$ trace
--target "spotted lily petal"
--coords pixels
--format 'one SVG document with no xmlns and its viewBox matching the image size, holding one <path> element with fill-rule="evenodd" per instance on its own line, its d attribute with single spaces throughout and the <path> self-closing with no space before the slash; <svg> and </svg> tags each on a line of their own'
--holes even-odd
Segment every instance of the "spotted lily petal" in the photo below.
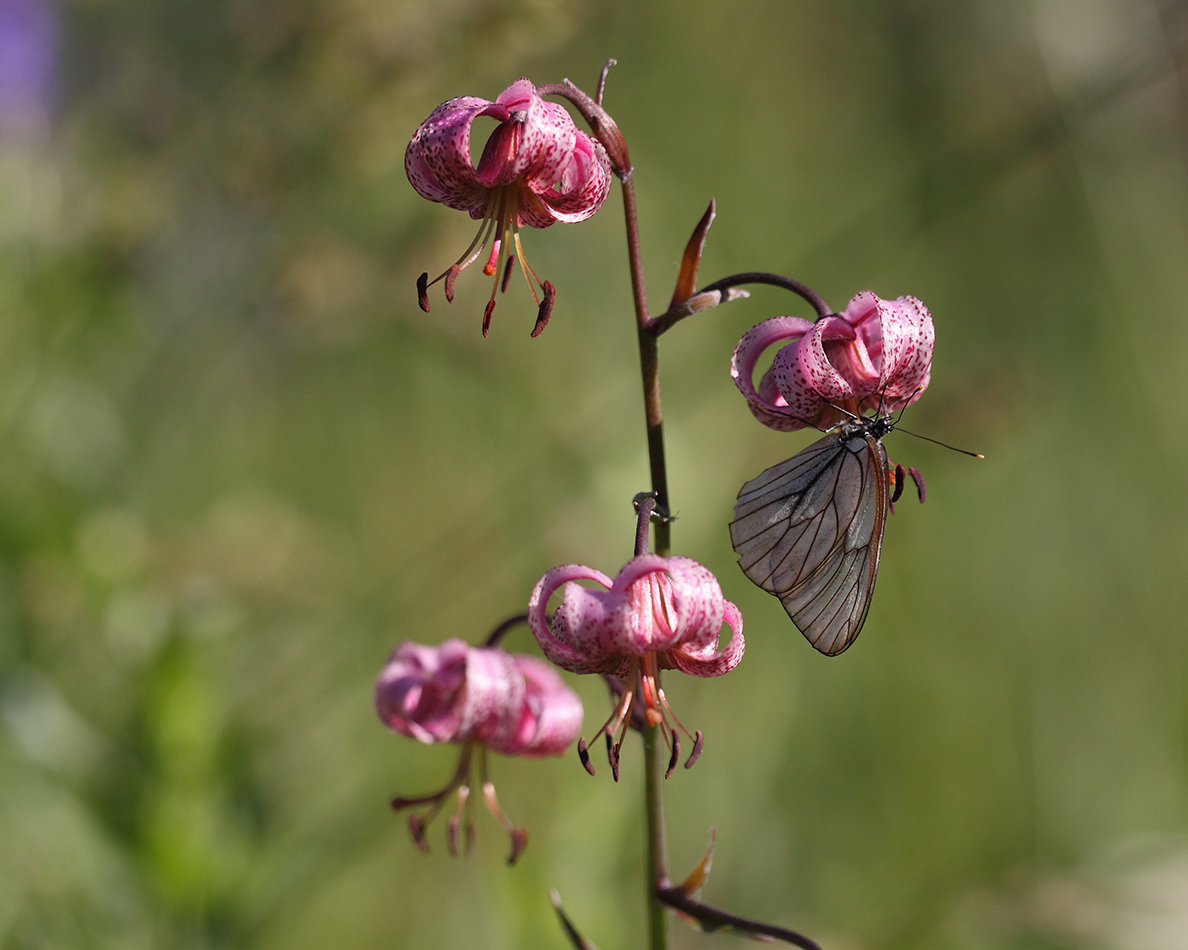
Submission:
<svg viewBox="0 0 1188 950">
<path fill-rule="evenodd" d="M 512 732 L 525 687 L 522 676 L 518 674 L 510 655 L 501 650 L 472 648 L 459 639 L 450 639 L 435 648 L 408 642 L 399 645 L 381 672 L 376 685 L 375 702 L 378 715 L 392 730 L 427 743 L 465 741 L 472 738 L 502 739 Z"/>
<path fill-rule="evenodd" d="M 914 402 L 928 385 L 935 338 L 934 326 L 930 313 L 922 302 L 910 295 L 891 301 L 883 300 L 867 290 L 853 298 L 843 315 L 865 339 L 872 363 L 879 368 L 879 379 L 874 392 L 882 392 L 886 409 L 892 411 Z"/>
<path fill-rule="evenodd" d="M 734 669 L 741 660 L 745 647 L 742 614 L 732 602 L 724 601 L 723 622 L 731 629 L 732 635 L 725 648 L 717 649 L 719 629 L 701 643 L 690 641 L 677 650 L 670 651 L 666 656 L 671 666 L 687 674 L 702 677 L 716 677 Z"/>
<path fill-rule="evenodd" d="M 613 582 L 605 575 L 591 568 L 572 564 L 555 568 L 547 572 L 536 585 L 530 598 L 528 612 L 530 629 L 545 656 L 557 666 L 575 673 L 619 673 L 624 663 L 621 657 L 603 650 L 591 650 L 591 644 L 599 644 L 613 634 L 600 635 L 600 630 L 612 631 L 617 624 L 614 611 L 619 605 L 617 600 L 572 582 L 581 579 L 594 581 L 609 590 Z M 564 584 L 565 589 L 561 605 L 551 618 L 547 616 L 547 606 L 550 596 Z"/>
<path fill-rule="evenodd" d="M 522 655 L 513 655 L 517 670 L 524 678 L 526 688 L 514 732 L 504 741 L 489 744 L 493 750 L 509 755 L 536 757 L 562 754 L 575 740 L 580 732 L 583 718 L 583 709 L 580 699 L 564 682 L 554 669 L 542 660 Z"/>
<path fill-rule="evenodd" d="M 415 132 L 405 152 L 405 173 L 416 191 L 428 200 L 445 204 L 449 207 L 470 212 L 472 217 L 481 217 L 487 202 L 488 190 L 479 180 L 470 159 L 470 132 L 473 119 L 491 107 L 491 101 L 474 97 L 460 97 L 448 101 L 437 107 L 429 117 Z"/>
<path fill-rule="evenodd" d="M 819 397 L 791 406 L 777 388 L 771 372 L 766 373 L 757 391 L 753 382 L 754 370 L 760 356 L 769 346 L 786 341 L 798 341 L 813 328 L 813 323 L 803 319 L 789 316 L 780 316 L 765 321 L 753 327 L 743 336 L 732 355 L 731 374 L 737 387 L 746 399 L 752 412 L 761 423 L 780 431 L 790 431 L 803 428 L 819 409 L 821 402 Z"/>
</svg>

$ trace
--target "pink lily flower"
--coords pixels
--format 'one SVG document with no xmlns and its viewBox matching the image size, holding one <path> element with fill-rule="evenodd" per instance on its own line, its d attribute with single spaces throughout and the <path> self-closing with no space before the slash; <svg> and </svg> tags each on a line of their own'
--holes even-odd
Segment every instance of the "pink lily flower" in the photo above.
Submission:
<svg viewBox="0 0 1188 950">
<path fill-rule="evenodd" d="M 375 702 L 378 715 L 391 730 L 425 743 L 448 742 L 459 744 L 473 739 L 486 743 L 507 741 L 516 726 L 514 717 L 523 701 L 526 686 L 511 655 L 497 648 L 473 648 L 460 639 L 450 639 L 437 646 L 425 646 L 410 642 L 399 644 L 377 679 Z"/>
<path fill-rule="evenodd" d="M 913 296 L 884 301 L 869 290 L 855 296 L 844 311 L 813 322 L 785 315 L 764 321 L 746 333 L 732 354 L 731 374 L 755 416 L 766 425 L 785 432 L 809 426 L 826 429 L 847 417 L 870 409 L 887 414 L 915 402 L 929 383 L 935 331 L 928 309 Z M 774 344 L 783 344 L 756 390 L 753 381 L 754 369 L 761 353 Z"/>
<path fill-rule="evenodd" d="M 444 278 L 446 301 L 453 302 L 453 284 L 459 273 L 479 257 L 490 242 L 491 250 L 483 272 L 496 278 L 483 320 L 483 336 L 487 336 L 498 287 L 506 288 L 516 258 L 539 310 L 532 336 L 538 335 L 547 323 L 555 295 L 552 283 L 540 280 L 525 259 L 519 233 L 522 227 L 546 228 L 556 222 L 574 223 L 586 220 L 598 210 L 610 190 L 611 168 L 605 149 L 594 138 L 579 130 L 563 106 L 545 101 L 529 79 L 519 79 L 492 101 L 474 97 L 459 97 L 441 104 L 415 132 L 406 150 L 405 170 L 411 184 L 422 197 L 468 213 L 481 222 L 477 235 L 456 263 L 432 281 L 424 273 L 418 282 L 420 307 L 429 312 L 427 288 Z M 492 117 L 499 123 L 488 139 L 477 166 L 472 164 L 470 153 L 471 125 L 480 116 Z"/>
<path fill-rule="evenodd" d="M 431 806 L 423 813 L 410 815 L 409 826 L 415 844 L 427 852 L 424 830 L 452 793 L 458 802 L 448 830 L 450 854 L 458 854 L 457 836 L 470 795 L 472 754 L 479 750 L 482 787 L 486 805 L 512 838 L 512 864 L 526 845 L 527 831 L 514 826 L 500 808 L 492 781 L 487 776 L 486 749 L 513 756 L 538 757 L 563 754 L 580 732 L 583 713 L 580 699 L 545 662 L 532 657 L 510 654 L 496 647 L 473 648 L 460 639 L 451 639 L 434 648 L 406 642 L 398 646 L 381 672 L 376 685 L 375 704 L 380 719 L 394 731 L 426 743 L 447 742 L 462 745 L 460 761 L 451 780 L 438 792 L 413 798 L 396 797 L 391 801 L 394 809 L 423 805 Z M 473 808 L 465 815 L 466 850 L 473 844 Z"/>
<path fill-rule="evenodd" d="M 543 661 L 533 657 L 516 654 L 513 658 L 517 670 L 523 678 L 525 689 L 514 731 L 505 739 L 487 742 L 488 748 L 506 755 L 527 757 L 560 756 L 573 743 L 581 728 L 584 712 L 580 699 L 564 682 L 554 669 Z"/>
<path fill-rule="evenodd" d="M 623 738 L 613 743 L 612 736 L 626 723 L 636 701 L 648 726 L 659 726 L 672 753 L 669 775 L 679 757 L 678 729 L 689 735 L 669 706 L 660 683 L 660 670 L 675 669 L 700 677 L 719 676 L 737 667 L 745 647 L 741 611 L 724 597 L 714 575 L 693 559 L 644 554 L 630 560 L 613 580 L 595 569 L 570 564 L 552 569 L 537 583 L 529 602 L 528 623 L 544 655 L 561 668 L 578 673 L 599 673 L 621 679 L 624 685 L 615 710 L 600 732 L 606 735 L 612 768 L 617 779 L 618 752 Z M 548 599 L 563 586 L 562 602 L 550 617 L 547 613 Z M 701 751 L 701 731 L 694 736 L 694 748 L 685 768 L 691 766 Z M 733 632 L 727 645 L 719 650 L 719 636 L 725 623 Z M 576 580 L 592 580 L 604 590 L 581 587 Z M 583 740 L 578 744 L 584 765 L 591 771 Z"/>
</svg>

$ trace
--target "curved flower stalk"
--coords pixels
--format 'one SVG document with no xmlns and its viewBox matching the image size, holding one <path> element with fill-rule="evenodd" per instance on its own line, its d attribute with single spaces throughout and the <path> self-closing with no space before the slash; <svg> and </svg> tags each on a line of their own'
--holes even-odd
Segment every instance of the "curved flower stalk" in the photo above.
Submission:
<svg viewBox="0 0 1188 950">
<path fill-rule="evenodd" d="M 452 303 L 454 279 L 491 245 L 484 272 L 495 280 L 484 315 L 483 336 L 487 335 L 499 287 L 506 288 L 514 262 L 518 261 L 539 312 L 532 336 L 538 335 L 547 323 L 556 294 L 552 284 L 539 278 L 525 259 L 519 235 L 521 227 L 545 228 L 556 222 L 574 223 L 586 220 L 598 210 L 608 194 L 611 180 L 610 163 L 603 145 L 577 128 L 564 106 L 545 101 L 529 79 L 519 79 L 491 101 L 475 97 L 459 97 L 441 104 L 416 130 L 405 152 L 405 170 L 411 184 L 422 197 L 468 213 L 481 222 L 477 235 L 457 261 L 431 282 L 424 273 L 418 281 L 419 304 L 428 313 L 428 287 L 444 279 L 446 300 Z M 477 166 L 472 163 L 470 151 L 471 126 L 476 118 L 491 117 L 499 123 L 487 141 Z"/>
<path fill-rule="evenodd" d="M 671 753 L 668 775 L 672 772 L 681 752 L 677 729 L 689 734 L 669 706 L 660 683 L 660 670 L 673 669 L 700 677 L 719 676 L 737 667 L 745 647 L 741 614 L 735 605 L 724 598 L 716 578 L 705 567 L 688 558 L 643 554 L 626 563 L 613 580 L 595 569 L 578 565 L 566 565 L 549 570 L 536 585 L 529 603 L 529 625 L 544 655 L 563 669 L 578 673 L 598 673 L 621 678 L 625 684 L 616 708 L 600 731 L 606 736 L 611 766 L 617 780 L 619 750 L 624 737 L 612 738 L 622 728 L 624 735 L 635 700 L 642 702 L 644 721 L 650 726 L 659 726 Z M 561 603 L 551 616 L 546 612 L 550 596 L 563 587 Z M 686 768 L 693 764 L 700 752 L 703 737 L 698 730 Z M 727 645 L 719 649 L 719 637 L 724 623 L 733 632 Z M 583 742 L 578 743 L 584 765 L 592 772 Z M 579 580 L 594 581 L 602 590 L 580 586 Z"/>
<path fill-rule="evenodd" d="M 934 344 L 934 324 L 927 308 L 913 296 L 884 301 L 869 290 L 855 296 L 844 311 L 813 322 L 783 315 L 760 323 L 745 334 L 732 355 L 731 374 L 757 419 L 771 428 L 787 432 L 807 426 L 826 429 L 850 415 L 860 415 L 869 408 L 886 415 L 914 402 L 928 385 Z M 753 380 L 754 368 L 763 350 L 784 343 L 756 389 Z"/>
<path fill-rule="evenodd" d="M 527 841 L 527 831 L 514 826 L 499 807 L 493 785 L 487 776 L 486 749 L 512 756 L 538 757 L 563 754 L 580 732 L 583 712 L 579 698 L 544 661 L 528 656 L 513 655 L 495 647 L 475 648 L 456 638 L 434 647 L 405 642 L 398 646 L 378 677 L 374 702 L 380 719 L 392 730 L 425 743 L 449 742 L 463 746 L 458 766 L 448 784 L 438 792 L 414 798 L 395 797 L 392 802 L 393 809 L 430 805 L 424 813 L 410 815 L 409 826 L 415 844 L 428 851 L 424 830 L 452 793 L 458 801 L 448 829 L 450 854 L 458 854 L 458 832 L 466 812 L 464 829 L 467 852 L 473 843 L 473 815 L 467 808 L 471 783 L 471 762 L 476 749 L 479 753 L 482 785 L 486 805 L 512 838 L 511 864 L 515 862 Z"/>
</svg>

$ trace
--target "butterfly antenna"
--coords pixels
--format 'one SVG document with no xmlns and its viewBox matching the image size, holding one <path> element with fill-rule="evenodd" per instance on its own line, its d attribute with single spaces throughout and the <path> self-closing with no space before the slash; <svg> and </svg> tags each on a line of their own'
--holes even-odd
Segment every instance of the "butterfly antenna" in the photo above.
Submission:
<svg viewBox="0 0 1188 950">
<path fill-rule="evenodd" d="M 859 421 L 861 417 L 847 409 L 829 402 L 826 399 L 825 403 L 838 412 L 852 420 Z M 823 429 L 810 423 L 807 423 L 822 432 L 831 432 L 839 428 L 840 423 L 836 423 L 828 428 Z"/>
<path fill-rule="evenodd" d="M 904 433 L 912 436 L 941 446 L 946 448 L 975 458 L 984 459 L 984 455 L 971 451 L 959 448 L 929 437 L 925 436 L 897 427 L 896 431 Z"/>
<path fill-rule="evenodd" d="M 817 430 L 818 432 L 827 433 L 837 426 L 827 428 L 823 428 L 810 421 L 798 416 L 788 413 L 787 416 L 800 422 L 805 426 Z"/>
<path fill-rule="evenodd" d="M 893 424 L 893 426 L 897 428 L 911 400 L 912 399 L 908 399 L 901 408 Z M 916 390 L 913 394 L 913 398 L 923 390 L 924 386 L 918 386 Z M 880 410 L 881 408 L 881 401 L 880 403 Z"/>
</svg>

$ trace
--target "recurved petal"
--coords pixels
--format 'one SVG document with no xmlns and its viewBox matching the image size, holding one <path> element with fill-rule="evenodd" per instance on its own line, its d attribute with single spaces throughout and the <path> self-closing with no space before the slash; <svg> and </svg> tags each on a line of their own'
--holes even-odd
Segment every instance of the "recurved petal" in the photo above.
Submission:
<svg viewBox="0 0 1188 950">
<path fill-rule="evenodd" d="M 518 111 L 527 111 L 534 101 L 540 101 L 535 86 L 529 78 L 521 78 L 510 85 L 498 95 L 494 103 L 504 109 L 508 114 Z"/>
<path fill-rule="evenodd" d="M 494 104 L 478 97 L 460 97 L 443 103 L 418 127 L 406 149 L 405 162 L 406 173 L 415 190 L 428 200 L 440 202 L 459 210 L 473 211 L 486 203 L 486 192 L 470 161 L 470 130 L 475 117 L 491 110 Z"/>
<path fill-rule="evenodd" d="M 613 581 L 600 572 L 584 566 L 571 564 L 552 569 L 544 575 L 533 590 L 529 603 L 529 626 L 544 655 L 557 666 L 575 673 L 616 672 L 621 664 L 617 656 L 609 653 L 606 644 L 614 639 L 615 611 L 619 597 L 608 595 Z M 551 617 L 547 615 L 547 605 L 550 598 L 563 584 L 565 588 L 560 605 Z M 587 589 L 573 582 L 578 580 L 592 580 L 606 588 L 607 592 Z"/>
<path fill-rule="evenodd" d="M 533 112 L 538 110 L 542 101 L 530 80 L 521 78 L 500 93 L 492 107 L 478 114 L 498 119 L 499 124 L 489 137 L 474 173 L 477 181 L 487 188 L 507 185 L 521 177 L 532 164 L 532 154 L 525 146 L 525 133 Z"/>
<path fill-rule="evenodd" d="M 916 298 L 908 296 L 891 301 L 880 301 L 880 313 L 883 345 L 882 362 L 882 383 L 885 387 L 888 399 L 901 400 L 918 396 L 917 390 L 927 386 L 935 340 L 934 324 L 928 309 Z"/>
<path fill-rule="evenodd" d="M 778 392 L 770 372 L 766 374 L 758 392 L 753 381 L 755 367 L 761 355 L 769 346 L 791 340 L 796 342 L 812 329 L 813 324 L 804 319 L 788 316 L 781 316 L 766 320 L 753 327 L 744 335 L 735 349 L 731 361 L 731 374 L 736 386 L 746 399 L 751 411 L 760 422 L 778 431 L 790 431 L 803 428 L 811 416 L 803 416 L 789 409 L 787 401 L 782 398 L 777 399 Z"/>
<path fill-rule="evenodd" d="M 533 227 L 544 227 L 554 222 L 577 223 L 587 219 L 597 212 L 608 195 L 612 179 L 609 159 L 602 145 L 583 133 L 579 132 L 555 189 L 550 182 L 547 188 L 540 187 L 541 182 L 535 178 L 528 182 L 527 194 L 521 204 L 521 217 L 524 223 Z"/>
<path fill-rule="evenodd" d="M 837 414 L 813 387 L 805 374 L 798 358 L 799 349 L 804 345 L 805 336 L 800 342 L 783 347 L 776 355 L 768 374 L 772 385 L 779 394 L 788 414 L 801 420 L 801 424 L 825 428 L 834 421 Z"/>
<path fill-rule="evenodd" d="M 487 142 L 476 170 L 477 179 L 488 188 L 507 185 L 518 180 L 541 182 L 535 189 L 543 191 L 551 188 L 560 178 L 574 145 L 577 129 L 569 115 L 562 106 L 542 100 L 529 80 L 522 79 L 500 95 L 495 104 L 507 114 Z"/>
<path fill-rule="evenodd" d="M 830 316 L 818 321 L 800 343 L 795 354 L 804 384 L 826 401 L 833 402 L 867 395 L 878 387 L 879 377 L 876 369 L 871 364 L 864 345 L 849 322 L 839 316 Z M 781 391 L 788 399 L 788 392 L 781 383 Z"/>
<path fill-rule="evenodd" d="M 678 619 L 674 638 L 677 646 L 684 649 L 687 645 L 695 649 L 710 643 L 716 646 L 718 632 L 722 626 L 725 601 L 719 583 L 714 575 L 701 564 L 689 558 L 675 556 L 667 558 L 667 571 L 671 584 L 672 599 Z"/>
<path fill-rule="evenodd" d="M 685 646 L 670 651 L 667 658 L 673 667 L 687 674 L 703 677 L 719 676 L 735 668 L 741 660 L 745 649 L 742 614 L 732 602 L 724 601 L 723 621 L 733 632 L 725 648 L 717 649 L 717 629 L 712 641 L 699 647 Z"/>
</svg>

